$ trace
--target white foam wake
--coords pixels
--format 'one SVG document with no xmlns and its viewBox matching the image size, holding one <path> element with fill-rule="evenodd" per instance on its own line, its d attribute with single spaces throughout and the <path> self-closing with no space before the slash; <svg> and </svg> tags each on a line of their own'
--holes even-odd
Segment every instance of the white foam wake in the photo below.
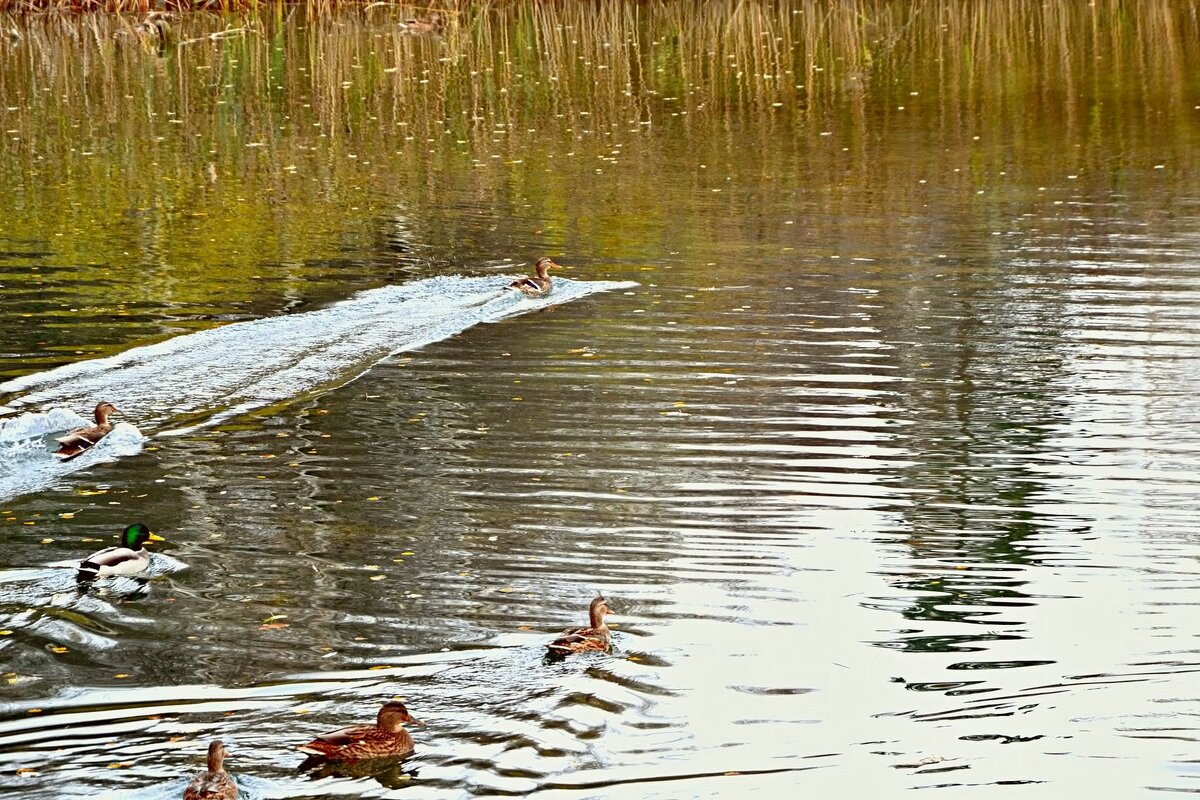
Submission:
<svg viewBox="0 0 1200 800">
<path fill-rule="evenodd" d="M 72 414 L 69 423 L 62 408 L 89 410 L 102 399 L 120 407 L 123 417 L 148 432 L 210 424 L 300 395 L 342 385 L 390 355 L 442 340 L 473 326 L 579 299 L 590 294 L 635 286 L 630 282 L 556 280 L 551 297 L 533 300 L 503 288 L 511 278 L 474 278 L 446 276 L 369 290 L 322 310 L 230 324 L 132 349 L 110 357 L 74 363 L 0 384 L 0 397 L 17 410 L 57 407 L 55 411 L 0 420 L 0 498 L 47 486 L 47 478 L 25 481 L 19 473 L 37 472 L 29 462 L 24 468 L 8 469 L 14 449 L 31 449 L 15 441 L 88 423 Z M 126 452 L 115 442 L 66 462 L 45 459 L 50 479 Z M 40 441 L 33 450 L 45 450 Z"/>
</svg>

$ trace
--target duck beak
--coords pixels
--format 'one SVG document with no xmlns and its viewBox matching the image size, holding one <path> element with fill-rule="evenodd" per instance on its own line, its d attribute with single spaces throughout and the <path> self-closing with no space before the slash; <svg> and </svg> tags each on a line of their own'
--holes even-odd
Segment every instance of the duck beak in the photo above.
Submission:
<svg viewBox="0 0 1200 800">
<path fill-rule="evenodd" d="M 414 718 L 410 716 L 408 722 L 416 725 L 422 727 L 426 727 L 426 723 L 418 719 Z"/>
<path fill-rule="evenodd" d="M 162 537 L 157 535 L 151 532 L 149 535 L 149 542 L 160 542 L 167 541 Z"/>
</svg>

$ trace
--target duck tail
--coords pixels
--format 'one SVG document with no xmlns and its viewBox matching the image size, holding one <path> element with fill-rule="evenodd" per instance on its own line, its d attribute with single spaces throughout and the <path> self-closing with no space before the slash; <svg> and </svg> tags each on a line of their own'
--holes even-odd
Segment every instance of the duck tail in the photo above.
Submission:
<svg viewBox="0 0 1200 800">
<path fill-rule="evenodd" d="M 81 583 L 93 581 L 98 577 L 100 566 L 94 562 L 87 560 L 80 563 L 76 576 L 76 580 Z"/>
</svg>

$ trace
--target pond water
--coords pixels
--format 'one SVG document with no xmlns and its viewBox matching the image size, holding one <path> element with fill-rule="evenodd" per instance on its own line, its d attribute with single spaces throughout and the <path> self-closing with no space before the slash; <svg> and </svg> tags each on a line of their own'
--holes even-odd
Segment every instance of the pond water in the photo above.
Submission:
<svg viewBox="0 0 1200 800">
<path fill-rule="evenodd" d="M 1196 2 L 614 3 L 459 5 L 442 36 L 406 35 L 396 8 L 175 19 L 164 41 L 115 16 L 5 18 L 0 71 L 0 405 L 34 414 L 116 398 L 147 439 L 82 462 L 53 463 L 46 442 L 0 443 L 0 790 L 28 798 L 178 798 L 212 738 L 224 740 L 244 797 L 730 797 L 973 787 L 1034 798 L 1200 792 L 1197 497 L 1200 490 L 1200 32 Z M 298 772 L 298 746 L 322 731 L 365 720 L 398 695 L 422 721 L 413 758 L 374 773 Z M 162 534 L 149 579 L 77 594 L 66 568 L 138 520 Z M 597 591 L 614 609 L 615 652 L 543 663 L 544 642 L 584 618 Z M 496 289 L 543 254 L 565 265 L 550 301 L 504 298 Z"/>
</svg>

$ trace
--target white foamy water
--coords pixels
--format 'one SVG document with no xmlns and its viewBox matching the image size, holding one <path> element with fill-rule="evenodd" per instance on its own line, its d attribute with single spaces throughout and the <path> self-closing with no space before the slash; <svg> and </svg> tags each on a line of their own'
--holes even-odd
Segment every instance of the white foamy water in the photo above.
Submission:
<svg viewBox="0 0 1200 800">
<path fill-rule="evenodd" d="M 101 400 L 116 403 L 126 418 L 147 431 L 186 416 L 190 424 L 214 422 L 304 393 L 343 384 L 387 356 L 439 341 L 473 326 L 635 284 L 618 282 L 556 280 L 554 293 L 548 299 L 534 300 L 502 289 L 508 279 L 449 276 L 369 290 L 330 307 L 306 313 L 235 323 L 129 350 L 111 357 L 74 363 L 0 384 L 0 394 L 11 395 L 6 402 L 17 408 L 55 406 L 89 408 Z"/>
<path fill-rule="evenodd" d="M 510 278 L 445 276 L 365 291 L 345 301 L 317 311 L 231 324 L 132 349 L 111 357 L 74 363 L 0 384 L 0 392 L 15 410 L 29 412 L 0 423 L 0 499 L 42 489 L 72 472 L 140 450 L 143 437 L 132 425 L 118 426 L 98 447 L 65 463 L 51 457 L 44 436 L 90 423 L 68 408 L 91 409 L 99 400 L 115 403 L 124 417 L 148 433 L 180 433 L 301 395 L 342 385 L 388 356 L 445 339 L 479 323 L 490 322 L 635 284 L 626 282 L 556 280 L 552 296 L 535 300 L 503 289 Z"/>
<path fill-rule="evenodd" d="M 29 413 L 11 420 L 0 428 L 0 500 L 44 489 L 72 473 L 125 456 L 136 454 L 141 451 L 146 437 L 134 426 L 128 423 L 117 423 L 109 434 L 93 447 L 66 461 L 53 454 L 57 444 L 45 436 L 89 423 L 71 412 L 57 408 L 45 413 Z"/>
</svg>

